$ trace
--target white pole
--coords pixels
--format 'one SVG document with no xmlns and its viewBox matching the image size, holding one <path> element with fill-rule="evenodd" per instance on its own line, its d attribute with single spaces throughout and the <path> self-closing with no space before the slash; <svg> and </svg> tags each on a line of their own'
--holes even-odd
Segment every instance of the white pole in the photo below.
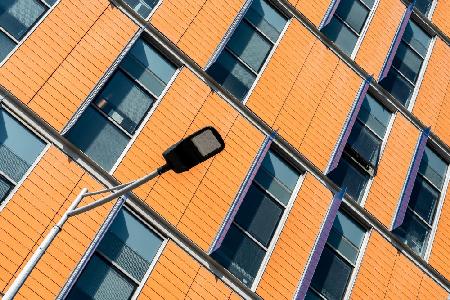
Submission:
<svg viewBox="0 0 450 300">
<path fill-rule="evenodd" d="M 83 188 L 78 196 L 77 196 L 68 209 L 63 215 L 57 224 L 55 224 L 40 245 L 33 255 L 19 274 L 3 297 L 2 300 L 10 300 L 14 298 L 38 262 L 62 228 L 62 227 L 69 217 L 69 212 L 76 208 L 83 198 L 87 192 L 87 188 Z"/>
</svg>

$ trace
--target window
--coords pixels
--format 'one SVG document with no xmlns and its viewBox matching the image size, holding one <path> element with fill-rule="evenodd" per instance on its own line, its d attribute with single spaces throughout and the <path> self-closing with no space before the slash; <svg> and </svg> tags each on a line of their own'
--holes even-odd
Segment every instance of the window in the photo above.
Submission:
<svg viewBox="0 0 450 300">
<path fill-rule="evenodd" d="M 110 170 L 122 153 L 156 100 L 159 98 L 176 71 L 176 67 L 151 46 L 142 40 L 138 40 L 124 58 L 115 72 L 111 77 L 97 97 L 90 104 L 71 129 L 67 132 L 66 137 L 74 144 L 106 170 Z"/>
<path fill-rule="evenodd" d="M 240 23 L 227 43 L 225 47 L 216 60 L 207 71 L 214 79 L 238 99 L 243 100 L 253 84 L 262 68 L 285 26 L 287 19 L 265 0 L 254 0 Z"/>
<path fill-rule="evenodd" d="M 380 81 L 381 85 L 407 108 L 416 84 L 426 56 L 432 38 L 412 20 L 409 20 L 402 38 L 394 57 L 392 64 L 387 74 L 387 76 Z"/>
<path fill-rule="evenodd" d="M 0 0 L 0 62 L 4 60 L 5 58 L 16 46 L 24 37 L 27 33 L 45 13 L 57 0 Z"/>
<path fill-rule="evenodd" d="M 329 23 L 320 30 L 341 49 L 345 53 L 350 57 L 367 21 L 374 4 L 375 0 L 341 0 L 338 5 L 338 6 Z"/>
<path fill-rule="evenodd" d="M 299 179 L 299 173 L 273 151 L 269 151 L 265 157 L 221 245 L 211 256 L 249 287 L 251 287 L 265 257 L 272 239 L 286 208 L 292 197 L 294 189 Z"/>
<path fill-rule="evenodd" d="M 430 12 L 433 4 L 433 0 L 415 0 L 415 1 L 414 5 L 416 9 L 420 11 L 423 15 L 428 16 L 428 15 Z"/>
<path fill-rule="evenodd" d="M 348 285 L 360 254 L 360 250 L 365 236 L 365 229 L 346 214 L 342 212 L 338 212 L 329 235 L 313 277 L 305 299 L 310 300 L 321 300 L 325 299 L 332 300 L 336 300 L 343 299 Z"/>
<path fill-rule="evenodd" d="M 394 230 L 395 234 L 416 253 L 423 256 L 426 251 L 427 245 L 434 222 L 437 208 L 442 191 L 448 166 L 431 148 L 427 147 L 422 158 L 417 176 L 415 180 L 409 203 L 407 209 L 404 220 L 401 226 Z"/>
<path fill-rule="evenodd" d="M 9 193 L 19 182 L 34 163 L 45 147 L 45 143 L 37 137 L 29 130 L 27 129 L 7 112 L 3 109 L 0 109 L 0 203 L 5 200 Z"/>
<path fill-rule="evenodd" d="M 155 7 L 158 4 L 159 0 L 124 0 L 125 4 L 126 3 L 132 8 L 140 15 L 144 18 L 147 18 Z"/>
<path fill-rule="evenodd" d="M 329 178 L 340 187 L 347 187 L 347 193 L 356 201 L 361 201 L 363 193 L 370 178 L 374 176 L 380 157 L 382 144 L 391 118 L 391 113 L 382 105 L 369 94 L 367 94 L 362 104 L 354 125 L 350 134 L 342 156 L 337 167 L 328 174 Z"/>
<path fill-rule="evenodd" d="M 67 299 L 130 299 L 136 291 L 139 286 L 145 279 L 147 273 L 163 243 L 163 239 L 157 234 L 145 225 L 131 213 L 123 208 L 116 217 L 68 295 Z"/>
</svg>

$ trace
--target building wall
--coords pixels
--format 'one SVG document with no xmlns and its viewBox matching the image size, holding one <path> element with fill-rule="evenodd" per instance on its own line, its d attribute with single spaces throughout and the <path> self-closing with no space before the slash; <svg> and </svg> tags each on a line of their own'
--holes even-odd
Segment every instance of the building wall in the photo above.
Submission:
<svg viewBox="0 0 450 300">
<path fill-rule="evenodd" d="M 115 4 L 102 0 L 87 3 L 77 0 L 61 0 L 0 67 L 0 84 L 12 100 L 43 126 L 37 129 L 49 145 L 34 167 L 0 208 L 0 293 L 5 293 L 43 239 L 84 186 L 96 191 L 106 186 L 105 178 L 124 183 L 143 176 L 164 163 L 161 153 L 171 145 L 202 127 L 212 125 L 220 132 L 227 146 L 222 153 L 184 174 L 167 173 L 134 191 L 147 213 L 156 212 L 172 232 L 138 299 L 237 299 L 243 297 L 242 288 L 230 282 L 231 274 L 223 268 L 205 263 L 194 252 L 207 257 L 269 131 L 277 132 L 275 143 L 303 171 L 304 180 L 256 288 L 252 291 L 264 299 L 292 299 L 296 293 L 336 189 L 326 178 L 326 172 L 367 75 L 377 77 L 383 66 L 406 8 L 401 0 L 380 0 L 371 23 L 354 60 L 343 57 L 316 31 L 330 6 L 330 1 L 289 1 L 289 6 L 306 19 L 291 19 L 285 32 L 245 103 L 235 103 L 203 71 L 246 1 L 207 1 L 164 0 L 147 20 L 132 19 L 121 1 Z M 412 112 L 397 111 L 376 174 L 358 218 L 371 228 L 368 245 L 364 250 L 350 295 L 351 299 L 446 299 L 450 288 L 435 278 L 441 276 L 449 281 L 449 236 L 450 193 L 447 189 L 429 259 L 422 259 L 409 255 L 406 246 L 392 241 L 391 227 L 422 129 L 430 125 L 434 140 L 440 145 L 448 161 L 450 140 L 450 74 L 447 69 L 450 53 L 448 41 L 448 1 L 439 0 L 431 21 L 447 36 L 437 36 Z M 74 150 L 60 134 L 96 89 L 135 36 L 148 29 L 161 33 L 168 41 L 152 41 L 174 53 L 175 58 L 185 55 L 189 60 L 180 59 L 178 73 L 165 94 L 158 102 L 111 172 L 100 171 L 93 161 Z M 112 207 L 111 203 L 69 220 L 22 287 L 17 299 L 52 299 L 58 295 L 89 246 Z M 399 105 L 381 93 L 382 102 Z M 182 244 L 172 236 L 182 236 L 187 242 Z M 355 206 L 346 198 L 344 206 Z M 46 131 L 54 138 L 47 138 Z"/>
</svg>

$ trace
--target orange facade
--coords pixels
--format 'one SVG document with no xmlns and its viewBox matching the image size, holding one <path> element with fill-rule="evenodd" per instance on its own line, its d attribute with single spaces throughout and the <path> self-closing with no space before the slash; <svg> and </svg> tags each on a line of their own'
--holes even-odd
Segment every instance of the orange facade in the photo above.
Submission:
<svg viewBox="0 0 450 300">
<path fill-rule="evenodd" d="M 360 97 L 368 77 L 374 76 L 367 91 L 393 115 L 380 145 L 379 162 L 364 191 L 363 201 L 358 203 L 348 193 L 340 206 L 365 232 L 345 289 L 345 297 L 351 299 L 447 299 L 450 291 L 450 198 L 448 169 L 437 200 L 427 239 L 426 253 L 418 254 L 396 236 L 393 226 L 419 148 L 421 133 L 426 127 L 432 127 L 428 143 L 448 165 L 450 161 L 450 74 L 447 67 L 450 56 L 448 13 L 450 9 L 449 1 L 433 1 L 434 12 L 429 18 L 412 13 L 414 21 L 422 18 L 432 37 L 432 47 L 423 65 L 415 87 L 410 111 L 379 85 L 378 80 L 397 36 L 407 5 L 401 0 L 377 0 L 353 57 L 347 56 L 321 32 L 321 25 L 338 1 L 268 0 L 269 6 L 278 9 L 288 21 L 257 73 L 244 102 L 237 100 L 207 72 L 212 59 L 224 48 L 224 38 L 236 30 L 248 1 L 185 0 L 160 0 L 148 16 L 138 16 L 125 0 L 100 1 L 58 0 L 36 23 L 0 65 L 0 106 L 46 143 L 45 149 L 0 202 L 0 296 L 4 295 L 17 280 L 19 274 L 50 230 L 83 187 L 93 191 L 138 179 L 165 163 L 161 153 L 181 139 L 206 126 L 215 126 L 227 145 L 223 152 L 185 173 L 168 172 L 133 191 L 124 205 L 164 240 L 134 296 L 140 299 L 293 299 L 298 295 L 322 233 L 332 226 L 325 222 L 334 196 L 341 188 L 330 180 L 329 168 L 339 149 L 347 140 Z M 136 128 L 111 170 L 103 170 L 95 161 L 67 140 L 66 132 L 109 80 L 138 37 L 144 39 L 175 65 L 176 71 Z M 213 255 L 230 222 L 237 228 L 235 210 L 243 209 L 248 190 L 265 154 L 264 144 L 273 139 L 270 150 L 278 153 L 299 177 L 268 244 L 252 285 L 247 285 Z M 113 206 L 109 203 L 90 211 L 70 218 L 26 280 L 15 299 L 55 299 L 66 287 L 90 249 Z M 91 203 L 95 197 L 87 197 L 81 204 Z M 348 154 L 348 145 L 340 159 Z"/>
</svg>

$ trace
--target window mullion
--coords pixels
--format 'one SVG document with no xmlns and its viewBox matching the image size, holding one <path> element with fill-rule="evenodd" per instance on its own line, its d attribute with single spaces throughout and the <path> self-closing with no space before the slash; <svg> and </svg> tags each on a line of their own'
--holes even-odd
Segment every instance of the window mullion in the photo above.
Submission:
<svg viewBox="0 0 450 300">
<path fill-rule="evenodd" d="M 19 40 L 18 40 L 13 36 L 5 29 L 1 26 L 0 27 L 0 31 L 3 33 L 10 39 L 15 43 L 18 44 L 19 42 Z"/>
<path fill-rule="evenodd" d="M 413 209 L 409 206 L 408 205 L 408 209 L 409 209 L 411 213 L 413 213 L 416 218 L 418 218 L 421 223 L 424 223 L 430 230 L 432 227 L 432 225 L 431 225 L 424 219 Z"/>
<path fill-rule="evenodd" d="M 107 114 L 94 103 L 92 103 L 91 106 L 92 107 L 104 117 L 109 121 L 117 128 L 128 137 L 131 139 L 134 136 L 131 134 L 123 128 L 111 117 Z"/>
<path fill-rule="evenodd" d="M 266 252 L 267 252 L 268 248 L 265 246 L 254 237 L 247 231 L 243 228 L 235 221 L 233 221 L 233 225 L 235 226 L 243 233 L 254 242 L 261 248 Z"/>
<path fill-rule="evenodd" d="M 247 69 L 255 76 L 259 75 L 258 74 L 258 72 L 254 71 L 253 68 L 252 68 L 236 54 L 234 53 L 232 49 L 230 49 L 226 44 L 225 49 L 226 51 L 237 60 Z"/>
<path fill-rule="evenodd" d="M 249 20 L 248 19 L 244 17 L 243 20 L 245 22 L 250 26 L 266 40 L 271 44 L 271 46 L 272 48 L 275 44 L 275 42 L 274 42 L 263 32 L 255 25 Z"/>
<path fill-rule="evenodd" d="M 335 12 L 334 17 L 335 17 L 340 21 L 351 31 L 358 37 L 360 37 L 360 33 L 359 33 L 354 29 L 345 21 L 336 13 Z"/>
<path fill-rule="evenodd" d="M 119 265 L 108 257 L 108 256 L 103 253 L 98 249 L 97 249 L 95 253 L 100 256 L 101 256 L 101 258 L 105 260 L 116 270 L 120 273 L 125 276 L 134 283 L 138 286 L 139 286 L 140 282 L 131 275 L 124 269 Z"/>
</svg>

